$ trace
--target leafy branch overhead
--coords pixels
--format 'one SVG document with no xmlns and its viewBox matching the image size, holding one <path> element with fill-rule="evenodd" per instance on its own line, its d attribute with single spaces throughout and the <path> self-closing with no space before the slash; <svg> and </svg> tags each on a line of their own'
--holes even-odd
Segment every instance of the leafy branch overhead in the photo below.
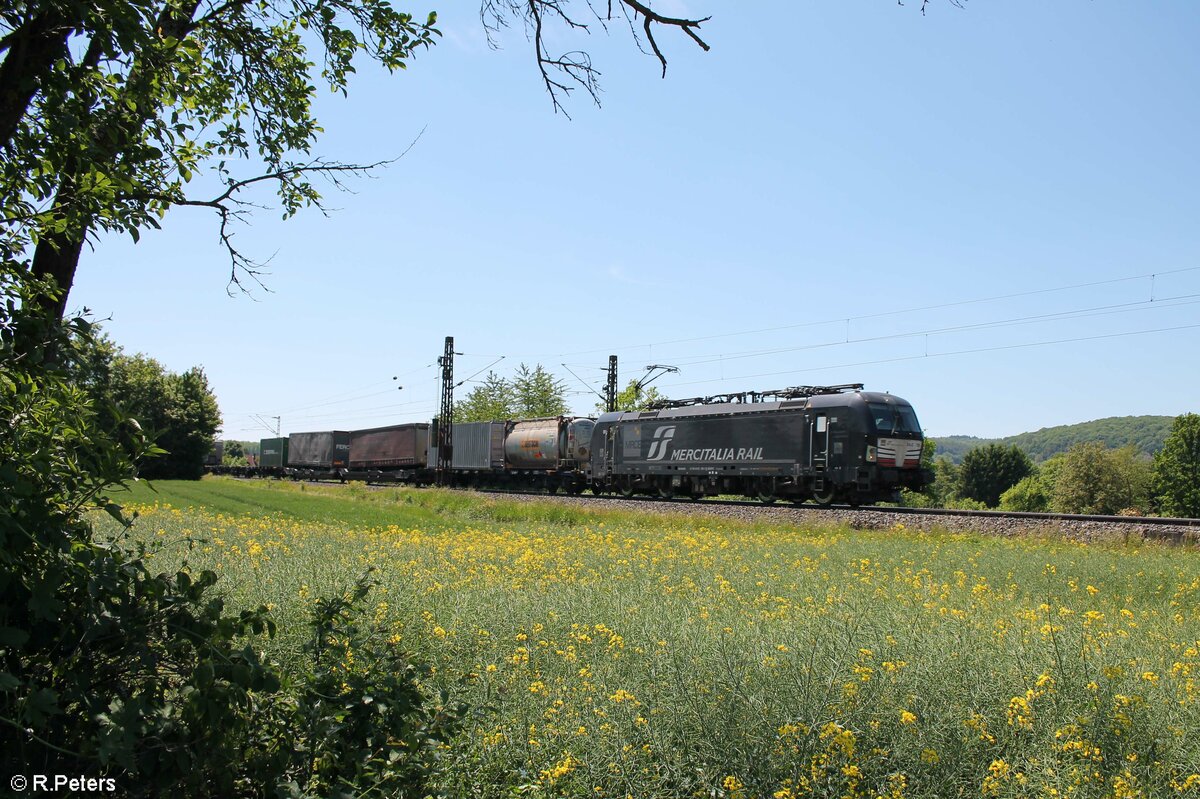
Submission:
<svg viewBox="0 0 1200 799">
<path fill-rule="evenodd" d="M 261 265 L 235 246 L 231 225 L 262 204 L 242 199 L 241 193 L 265 183 L 272 185 L 286 218 L 311 205 L 323 210 L 320 179 L 340 189 L 344 176 L 367 174 L 391 161 L 362 164 L 344 163 L 314 154 L 321 129 L 312 109 L 318 85 L 346 94 L 357 60 L 366 58 L 394 72 L 440 36 L 434 12 L 421 17 L 396 9 L 386 0 L 35 0 L 10 7 L 0 18 L 0 188 L 0 256 L 64 289 L 47 307 L 61 317 L 83 248 L 105 232 L 124 232 L 137 239 L 143 230 L 158 228 L 168 210 L 179 205 L 208 207 L 219 215 L 219 239 L 231 261 L 230 287 L 241 287 L 246 276 L 256 279 Z M 570 0 L 483 0 L 481 15 L 491 32 L 518 18 L 530 29 L 538 61 L 555 109 L 576 82 L 596 98 L 596 72 L 585 52 L 550 57 L 543 36 L 551 23 L 587 32 Z M 706 49 L 696 30 L 705 19 L 677 19 L 660 14 L 638 0 L 623 0 L 605 12 L 586 6 L 602 25 L 619 17 L 640 25 L 649 47 L 666 67 L 654 30 L 674 26 Z"/>
<path fill-rule="evenodd" d="M 394 71 L 438 36 L 433 13 L 421 20 L 393 8 L 386 0 L 166 0 L 105 0 L 68 3 L 34 2 L 4 15 L 0 31 L 0 147 L 4 148 L 2 257 L 20 260 L 32 247 L 31 273 L 69 290 L 83 245 L 103 231 L 127 232 L 136 238 L 142 229 L 158 227 L 171 206 L 197 203 L 185 191 L 201 169 L 212 164 L 225 194 L 205 203 L 218 208 L 225 223 L 233 212 L 232 195 L 255 182 L 272 181 L 286 216 L 322 200 L 311 178 L 366 169 L 311 157 L 320 129 L 312 107 L 318 81 L 345 93 L 356 58 L 363 55 Z M 241 270 L 254 274 L 250 259 L 240 258 L 223 227 L 222 239 L 233 261 L 233 284 Z M 231 163 L 245 162 L 257 177 L 234 177 Z M 313 42 L 320 47 L 319 67 L 309 59 Z"/>
</svg>

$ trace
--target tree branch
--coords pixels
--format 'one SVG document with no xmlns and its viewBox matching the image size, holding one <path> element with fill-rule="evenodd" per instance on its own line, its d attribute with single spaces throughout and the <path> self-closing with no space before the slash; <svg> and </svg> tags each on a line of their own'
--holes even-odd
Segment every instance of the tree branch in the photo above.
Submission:
<svg viewBox="0 0 1200 799">
<path fill-rule="evenodd" d="M 210 199 L 203 200 L 161 196 L 152 198 L 169 204 L 213 209 L 220 221 L 219 234 L 220 240 L 230 259 L 231 268 L 227 291 L 231 296 L 236 290 L 247 294 L 251 293 L 243 283 L 244 278 L 252 279 L 262 290 L 269 291 L 260 278 L 265 272 L 264 268 L 271 259 L 261 262 L 255 261 L 237 248 L 233 240 L 236 234 L 232 227 L 235 222 L 244 222 L 250 210 L 264 207 L 237 197 L 244 190 L 262 183 L 276 183 L 286 192 L 290 189 L 296 196 L 306 198 L 306 204 L 316 206 L 326 217 L 330 213 L 317 194 L 306 190 L 308 176 L 318 176 L 326 180 L 336 189 L 343 192 L 352 191 L 345 183 L 345 177 L 373 177 L 373 172 L 396 163 L 410 152 L 423 134 L 423 129 L 397 157 L 368 164 L 347 164 L 319 159 L 303 164 L 292 164 L 271 172 L 242 179 L 226 178 L 224 191 Z"/>
<path fill-rule="evenodd" d="M 637 0 L 619 0 L 622 4 L 634 10 L 635 16 L 639 14 L 644 17 L 643 28 L 654 53 L 662 64 L 662 73 L 665 78 L 667 67 L 667 62 L 654 37 L 652 25 L 663 25 L 677 27 L 687 35 L 706 52 L 711 49 L 709 45 L 701 39 L 696 32 L 702 23 L 709 21 L 712 17 L 706 17 L 699 19 L 688 19 L 668 17 L 657 13 Z"/>
<path fill-rule="evenodd" d="M 570 13 L 571 0 L 482 0 L 480 14 L 490 45 L 497 48 L 497 34 L 508 26 L 510 17 L 523 20 L 527 36 L 532 39 L 539 69 L 555 110 L 569 117 L 561 99 L 576 88 L 583 87 L 595 104 L 600 105 L 598 78 L 600 74 L 585 51 L 573 50 L 556 57 L 548 55 L 545 42 L 548 22 L 558 21 L 569 29 L 590 33 L 589 25 Z M 608 0 L 606 7 L 599 10 L 588 0 L 587 7 L 604 30 L 608 31 L 608 23 L 623 14 L 640 49 L 640 36 L 644 34 L 654 55 L 660 62 L 665 77 L 667 60 L 655 36 L 656 29 L 663 26 L 679 29 L 706 52 L 711 48 L 698 34 L 699 27 L 711 18 L 675 18 L 657 12 L 648 6 L 646 0 Z M 634 26 L 635 20 L 640 20 L 641 34 Z"/>
</svg>

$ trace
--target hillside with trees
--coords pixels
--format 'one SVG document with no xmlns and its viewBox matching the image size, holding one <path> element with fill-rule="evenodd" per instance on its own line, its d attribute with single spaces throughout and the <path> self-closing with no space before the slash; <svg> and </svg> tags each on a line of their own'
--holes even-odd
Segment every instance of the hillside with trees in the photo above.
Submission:
<svg viewBox="0 0 1200 799">
<path fill-rule="evenodd" d="M 1131 446 L 1141 454 L 1152 456 L 1161 451 L 1175 417 L 1167 416 L 1129 416 L 1107 418 L 1071 425 L 1051 427 L 998 439 L 988 439 L 965 435 L 936 437 L 937 457 L 948 457 L 953 463 L 960 464 L 967 452 L 973 449 L 994 444 L 1019 447 L 1036 463 L 1042 462 L 1079 444 L 1097 441 L 1114 450 Z"/>
</svg>

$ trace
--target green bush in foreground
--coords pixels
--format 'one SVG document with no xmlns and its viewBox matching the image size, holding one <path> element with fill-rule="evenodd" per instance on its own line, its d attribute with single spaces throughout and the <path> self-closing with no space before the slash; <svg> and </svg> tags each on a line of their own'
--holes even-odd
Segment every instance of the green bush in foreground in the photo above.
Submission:
<svg viewBox="0 0 1200 799">
<path fill-rule="evenodd" d="M 70 378 L 77 358 L 91 344 L 92 326 L 79 318 L 63 324 L 38 312 L 40 291 L 6 265 L 0 273 L 0 417 L 8 421 L 0 429 L 0 771 L 7 775 L 64 775 L 101 780 L 100 785 L 123 796 L 349 796 L 382 789 L 393 795 L 422 795 L 438 762 L 439 742 L 452 733 L 460 712 L 431 709 L 416 666 L 371 624 L 362 623 L 360 608 L 370 587 L 366 580 L 313 606 L 306 621 L 312 637 L 289 672 L 263 659 L 257 647 L 277 630 L 264 606 L 226 613 L 214 570 L 193 571 L 184 561 L 171 573 L 153 573 L 150 564 L 156 548 L 130 536 L 131 522 L 106 493 L 135 476 L 134 461 L 153 450 L 135 423 L 100 424 L 98 408 Z M 103 509 L 121 523 L 112 536 L 97 535 L 88 512 Z"/>
</svg>

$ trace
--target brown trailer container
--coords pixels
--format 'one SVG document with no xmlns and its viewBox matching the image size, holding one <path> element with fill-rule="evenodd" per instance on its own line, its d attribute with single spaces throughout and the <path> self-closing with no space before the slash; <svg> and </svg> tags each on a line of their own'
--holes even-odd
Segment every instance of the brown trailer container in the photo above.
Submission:
<svg viewBox="0 0 1200 799">
<path fill-rule="evenodd" d="M 351 471 L 402 468 L 424 468 L 428 463 L 430 425 L 426 423 L 413 423 L 354 431 L 350 433 L 349 467 Z"/>
</svg>

